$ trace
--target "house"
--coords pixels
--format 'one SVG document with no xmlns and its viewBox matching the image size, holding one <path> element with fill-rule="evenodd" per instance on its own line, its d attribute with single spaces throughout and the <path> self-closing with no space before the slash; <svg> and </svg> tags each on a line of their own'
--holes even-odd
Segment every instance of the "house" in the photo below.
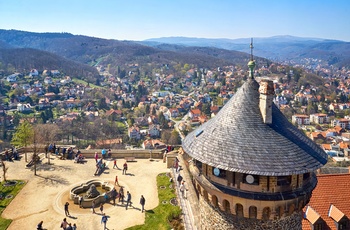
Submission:
<svg viewBox="0 0 350 230">
<path fill-rule="evenodd" d="M 151 140 L 145 140 L 142 144 L 142 148 L 145 149 L 162 149 L 166 147 L 166 144 L 159 140 L 153 139 L 149 139 Z"/>
<path fill-rule="evenodd" d="M 189 116 L 192 120 L 198 120 L 199 116 L 201 115 L 201 111 L 198 109 L 192 109 L 191 111 L 190 109 Z"/>
<path fill-rule="evenodd" d="M 120 119 L 121 118 L 123 113 L 122 112 L 121 110 L 116 110 L 112 109 L 107 111 L 106 111 L 105 115 L 111 120 L 115 121 Z"/>
<path fill-rule="evenodd" d="M 66 100 L 65 103 L 68 108 L 78 107 L 81 106 L 81 101 L 74 98 L 70 98 Z"/>
<path fill-rule="evenodd" d="M 320 124 L 328 123 L 329 122 L 329 118 L 327 114 L 317 113 L 315 114 L 311 114 L 310 117 L 310 121 L 311 123 Z"/>
<path fill-rule="evenodd" d="M 207 120 L 208 122 L 208 119 L 206 115 L 202 115 L 198 117 L 198 121 L 202 124 L 206 122 Z"/>
<path fill-rule="evenodd" d="M 310 119 L 308 115 L 302 114 L 296 114 L 292 116 L 292 122 L 293 124 L 304 125 L 309 125 L 310 123 Z"/>
<path fill-rule="evenodd" d="M 52 84 L 53 82 L 51 77 L 45 77 L 44 82 L 46 84 Z"/>
<path fill-rule="evenodd" d="M 17 106 L 17 111 L 22 112 L 28 112 L 32 110 L 31 106 L 28 102 L 27 104 L 18 103 Z"/>
<path fill-rule="evenodd" d="M 9 82 L 16 82 L 17 80 L 17 76 L 20 74 L 17 73 L 7 76 L 6 80 Z"/>
<path fill-rule="evenodd" d="M 139 140 L 141 139 L 141 135 L 139 127 L 135 126 L 131 126 L 133 127 L 129 127 L 128 132 L 128 134 L 129 138 Z"/>
<path fill-rule="evenodd" d="M 350 119 L 342 118 L 340 119 L 336 119 L 332 121 L 332 123 L 333 127 L 337 127 L 338 126 L 344 129 L 350 129 Z"/>
<path fill-rule="evenodd" d="M 175 118 L 179 116 L 180 115 L 178 109 L 176 108 L 170 108 L 168 111 L 171 118 Z"/>
<path fill-rule="evenodd" d="M 155 137 L 160 137 L 160 126 L 155 124 L 151 124 L 150 126 L 149 124 L 148 134 L 149 132 L 150 137 L 154 138 Z"/>
<path fill-rule="evenodd" d="M 139 118 L 135 118 L 134 121 L 137 126 L 148 126 L 149 122 L 148 118 L 146 117 L 137 117 Z"/>
<path fill-rule="evenodd" d="M 309 204 L 304 209 L 304 218 L 302 222 L 302 230 L 312 230 L 316 229 L 323 230 L 328 230 L 349 229 L 350 225 L 350 207 L 349 203 L 350 191 L 348 185 L 350 178 L 350 173 L 345 174 L 328 174 L 318 175 L 317 178 L 318 182 L 316 187 L 312 194 Z"/>
<path fill-rule="evenodd" d="M 54 76 L 58 75 L 61 73 L 57 70 L 51 70 L 51 74 Z"/>
<path fill-rule="evenodd" d="M 39 104 L 38 102 L 39 109 L 46 109 L 44 108 L 50 107 L 49 99 L 47 98 L 43 98 L 39 99 Z"/>
<path fill-rule="evenodd" d="M 38 70 L 34 69 L 32 69 L 29 74 L 30 77 L 38 76 L 39 74 Z"/>
</svg>

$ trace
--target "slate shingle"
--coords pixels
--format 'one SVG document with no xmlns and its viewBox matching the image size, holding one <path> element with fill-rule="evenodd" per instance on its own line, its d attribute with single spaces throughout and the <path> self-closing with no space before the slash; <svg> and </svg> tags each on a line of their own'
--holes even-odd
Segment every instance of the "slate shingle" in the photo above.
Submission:
<svg viewBox="0 0 350 230">
<path fill-rule="evenodd" d="M 285 175 L 300 174 L 313 171 L 319 168 L 327 162 L 327 155 L 323 150 L 288 121 L 274 104 L 272 106 L 272 124 L 265 124 L 261 115 L 259 107 L 259 84 L 253 79 L 249 79 L 226 104 L 215 117 L 205 123 L 192 132 L 187 135 L 182 144 L 184 150 L 192 157 L 208 165 L 231 171 L 252 174 L 270 176 L 280 176 Z"/>
</svg>

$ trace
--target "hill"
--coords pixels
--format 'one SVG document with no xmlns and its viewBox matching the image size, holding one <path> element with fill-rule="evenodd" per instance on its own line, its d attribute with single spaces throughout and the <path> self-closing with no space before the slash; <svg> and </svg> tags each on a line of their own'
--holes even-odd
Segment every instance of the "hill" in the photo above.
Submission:
<svg viewBox="0 0 350 230">
<path fill-rule="evenodd" d="M 67 33 L 36 33 L 13 30 L 0 30 L 0 42 L 4 43 L 12 47 L 30 48 L 42 50 L 76 61 L 93 66 L 101 64 L 110 66 L 110 73 L 114 74 L 118 66 L 126 69 L 131 65 L 137 64 L 139 66 L 148 67 L 145 71 L 149 71 L 153 68 L 159 68 L 165 65 L 183 65 L 187 63 L 200 68 L 214 68 L 220 66 L 231 65 L 236 64 L 246 66 L 249 55 L 245 53 L 220 49 L 212 47 L 200 47 L 172 46 L 161 45 L 153 47 L 135 42 L 103 39 L 79 35 L 74 35 Z M 246 42 L 245 46 L 248 46 Z"/>
<path fill-rule="evenodd" d="M 266 38 L 254 38 L 255 47 L 254 52 L 257 56 L 279 61 L 291 61 L 298 63 L 304 58 L 312 58 L 321 60 L 329 64 L 337 65 L 338 66 L 349 65 L 350 57 L 350 42 L 347 42 L 335 40 L 331 40 L 316 38 L 304 38 L 291 36 L 285 35 L 287 36 L 277 36 Z M 250 53 L 249 52 L 249 48 L 246 44 L 250 43 L 250 38 L 232 39 L 213 39 L 197 38 L 175 37 L 168 37 L 166 38 L 153 38 L 144 41 L 141 43 L 156 47 L 164 43 L 177 45 L 188 46 L 213 47 Z"/>
<path fill-rule="evenodd" d="M 30 48 L 12 48 L 8 49 L 0 49 L 0 63 L 2 64 L 3 68 L 7 70 L 7 74 L 15 71 L 19 71 L 28 72 L 34 68 L 42 71 L 46 69 L 50 70 L 55 69 L 59 70 L 59 71 L 71 76 L 76 76 L 87 80 L 92 81 L 99 75 L 96 69 L 87 65 L 82 64 L 45 51 L 38 50 Z"/>
</svg>

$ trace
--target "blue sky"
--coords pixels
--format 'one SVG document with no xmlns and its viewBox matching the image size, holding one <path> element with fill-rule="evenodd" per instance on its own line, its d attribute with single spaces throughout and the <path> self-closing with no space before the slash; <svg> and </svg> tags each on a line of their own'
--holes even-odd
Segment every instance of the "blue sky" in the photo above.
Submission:
<svg viewBox="0 0 350 230">
<path fill-rule="evenodd" d="M 96 1 L 84 0 L 0 0 L 0 29 L 14 29 L 35 32 L 66 32 L 109 39 L 128 40 L 143 40 L 149 38 L 177 36 L 211 38 L 229 38 L 266 37 L 278 35 L 290 35 L 304 37 L 312 37 L 334 39 L 350 41 L 350 15 L 347 11 L 350 7 L 350 1 L 346 0 L 253 0 L 249 1 L 239 0 L 100 0 Z"/>
</svg>

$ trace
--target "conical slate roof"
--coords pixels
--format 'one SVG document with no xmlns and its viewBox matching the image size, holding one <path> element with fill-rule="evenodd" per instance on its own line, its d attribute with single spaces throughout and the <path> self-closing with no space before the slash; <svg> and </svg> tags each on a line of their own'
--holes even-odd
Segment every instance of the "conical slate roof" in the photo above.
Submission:
<svg viewBox="0 0 350 230">
<path fill-rule="evenodd" d="M 316 144 L 288 121 L 276 106 L 272 104 L 272 124 L 265 124 L 262 117 L 259 106 L 259 84 L 253 79 L 249 79 L 226 104 L 215 117 L 211 119 L 186 136 L 182 145 L 184 151 L 192 157 L 202 162 L 211 166 L 230 171 L 250 174 L 270 176 L 278 176 L 307 173 L 315 170 L 327 163 L 327 154 Z"/>
</svg>

